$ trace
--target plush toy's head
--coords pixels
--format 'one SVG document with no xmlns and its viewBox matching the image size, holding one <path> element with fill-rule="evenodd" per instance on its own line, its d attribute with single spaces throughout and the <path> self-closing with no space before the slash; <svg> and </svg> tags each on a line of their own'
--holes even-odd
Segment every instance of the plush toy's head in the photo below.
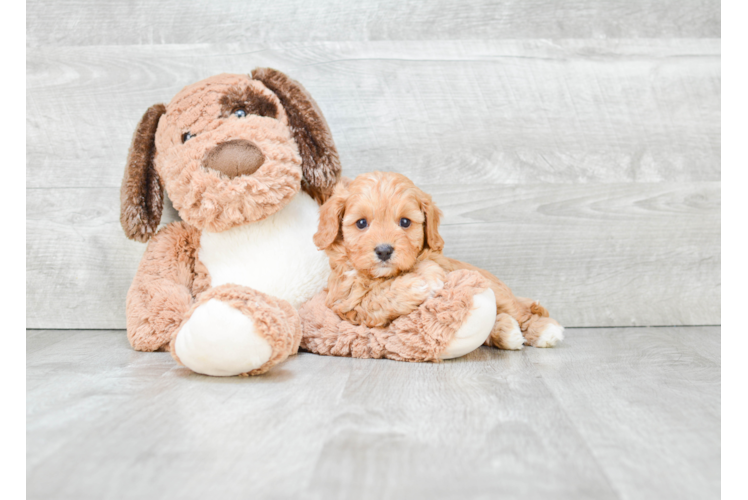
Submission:
<svg viewBox="0 0 748 500">
<path fill-rule="evenodd" d="M 302 189 L 322 204 L 330 195 L 340 176 L 340 164 L 328 125 L 315 102 L 300 84 L 274 69 L 255 69 L 251 75 L 218 75 L 186 87 L 166 106 L 158 103 L 147 110 L 135 132 L 121 189 L 121 222 L 128 238 L 146 242 L 155 232 L 161 219 L 164 187 L 183 220 L 198 228 L 218 232 L 240 225 L 261 220 L 281 209 Z"/>
<path fill-rule="evenodd" d="M 357 270 L 367 276 L 377 278 L 390 277 L 411 269 L 424 250 L 441 252 L 445 243 L 437 230 L 441 213 L 430 196 L 417 187 L 405 176 L 395 173 L 374 172 L 360 175 L 346 185 L 342 183 L 335 188 L 333 196 L 321 207 L 318 231 L 314 236 L 314 241 L 318 248 L 326 250 L 333 268 L 338 267 L 337 259 L 348 262 Z"/>
</svg>

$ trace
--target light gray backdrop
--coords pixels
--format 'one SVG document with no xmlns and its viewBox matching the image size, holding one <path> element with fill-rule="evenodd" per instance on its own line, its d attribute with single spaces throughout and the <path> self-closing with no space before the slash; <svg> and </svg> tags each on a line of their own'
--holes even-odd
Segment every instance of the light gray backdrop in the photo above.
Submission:
<svg viewBox="0 0 748 500">
<path fill-rule="evenodd" d="M 595 0 L 506 2 L 384 1 L 355 5 L 342 1 L 287 0 L 252 3 L 221 0 L 169 2 L 56 1 L 27 3 L 27 328 L 124 329 L 125 295 L 146 245 L 127 241 L 119 225 L 119 188 L 131 135 L 142 113 L 153 103 L 166 102 L 186 84 L 220 72 L 248 72 L 256 66 L 271 66 L 302 82 L 318 101 L 332 129 L 347 176 L 380 169 L 403 172 L 432 194 L 445 214 L 442 230 L 447 254 L 492 271 L 521 295 L 540 299 L 563 324 L 570 326 L 684 325 L 720 324 L 720 1 Z"/>
</svg>

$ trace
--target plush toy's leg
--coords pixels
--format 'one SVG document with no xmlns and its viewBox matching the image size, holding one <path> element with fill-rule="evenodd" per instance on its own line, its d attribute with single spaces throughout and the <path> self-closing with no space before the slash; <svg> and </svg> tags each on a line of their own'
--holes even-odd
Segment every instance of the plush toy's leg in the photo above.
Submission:
<svg viewBox="0 0 748 500">
<path fill-rule="evenodd" d="M 301 334 L 299 315 L 288 302 L 239 285 L 222 285 L 208 290 L 201 295 L 187 314 L 184 321 L 171 338 L 171 352 L 176 360 L 197 373 L 216 376 L 249 375 L 262 374 L 298 350 Z"/>
<path fill-rule="evenodd" d="M 454 335 L 453 339 L 449 343 L 447 347 L 440 355 L 440 359 L 451 359 L 460 357 L 473 351 L 486 341 L 487 333 L 491 334 L 496 318 L 496 308 L 495 295 L 490 288 L 473 296 L 473 304 L 471 312 Z"/>
<path fill-rule="evenodd" d="M 199 240 L 199 232 L 182 222 L 174 222 L 165 227 L 154 236 L 149 243 L 127 295 L 126 309 L 127 335 L 133 348 L 140 351 L 165 350 L 168 346 L 172 335 L 182 322 L 185 314 L 193 304 L 195 253 L 195 249 Z"/>
<path fill-rule="evenodd" d="M 459 270 L 448 274 L 443 288 L 438 291 L 415 311 L 394 321 L 386 327 L 368 328 L 363 325 L 357 326 L 342 320 L 325 305 L 325 292 L 320 293 L 302 306 L 299 311 L 302 323 L 302 335 L 301 348 L 318 354 L 364 358 L 385 358 L 404 361 L 436 361 L 458 356 L 474 350 L 484 342 L 490 333 L 496 319 L 496 303 L 486 279 L 475 271 Z"/>
</svg>

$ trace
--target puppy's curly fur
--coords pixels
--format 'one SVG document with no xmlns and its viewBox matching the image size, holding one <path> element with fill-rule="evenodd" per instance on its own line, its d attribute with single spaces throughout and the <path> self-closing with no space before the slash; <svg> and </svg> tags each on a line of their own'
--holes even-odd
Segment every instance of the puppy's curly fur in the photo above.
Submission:
<svg viewBox="0 0 748 500">
<path fill-rule="evenodd" d="M 317 247 L 326 251 L 332 271 L 329 278 L 326 305 L 342 319 L 356 325 L 371 327 L 386 327 L 391 321 L 413 311 L 444 284 L 447 273 L 461 269 L 476 270 L 489 280 L 497 301 L 497 320 L 487 344 L 506 349 L 519 349 L 523 342 L 540 347 L 551 346 L 563 338 L 562 329 L 541 305 L 529 299 L 516 297 L 506 285 L 489 272 L 442 255 L 444 242 L 438 231 L 441 213 L 430 196 L 417 187 L 405 176 L 395 173 L 373 172 L 339 184 L 331 197 L 321 208 L 319 227 L 313 239 Z M 542 338 L 547 330 L 552 331 L 553 341 Z"/>
</svg>

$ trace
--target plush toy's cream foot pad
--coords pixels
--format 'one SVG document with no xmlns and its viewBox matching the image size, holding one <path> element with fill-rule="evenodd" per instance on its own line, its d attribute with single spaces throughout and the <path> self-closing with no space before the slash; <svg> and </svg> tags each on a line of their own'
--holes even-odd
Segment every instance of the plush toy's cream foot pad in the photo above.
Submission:
<svg viewBox="0 0 748 500">
<path fill-rule="evenodd" d="M 194 372 L 215 376 L 232 376 L 251 371 L 261 366 L 269 360 L 272 354 L 272 349 L 269 343 L 256 333 L 253 321 L 239 311 L 217 299 L 211 299 L 197 308 L 189 319 L 182 327 L 175 340 L 174 349 L 181 362 Z"/>
<path fill-rule="evenodd" d="M 463 324 L 455 334 L 453 339 L 447 348 L 439 357 L 443 360 L 456 358 L 471 352 L 483 344 L 490 334 L 495 322 L 497 310 L 496 306 L 495 295 L 491 288 L 478 294 L 473 297 L 473 308 L 470 314 Z"/>
</svg>

